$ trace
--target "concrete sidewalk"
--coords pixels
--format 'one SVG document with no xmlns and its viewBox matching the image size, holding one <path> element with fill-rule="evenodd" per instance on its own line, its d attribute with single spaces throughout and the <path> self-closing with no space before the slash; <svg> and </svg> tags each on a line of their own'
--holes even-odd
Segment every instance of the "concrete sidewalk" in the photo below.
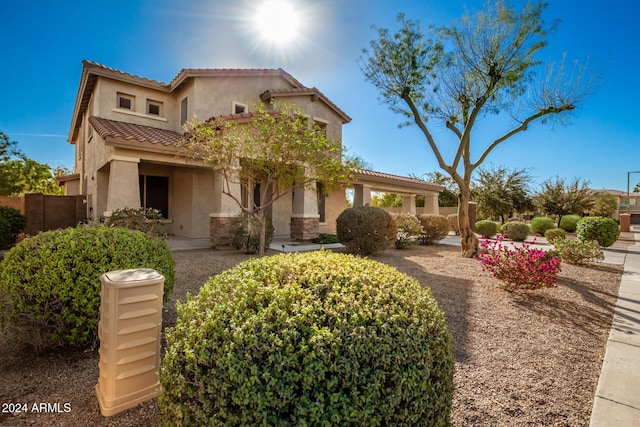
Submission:
<svg viewBox="0 0 640 427">
<path fill-rule="evenodd" d="M 640 426 L 640 228 L 631 229 L 636 243 L 628 247 L 624 259 L 624 271 L 621 281 L 614 316 L 592 410 L 590 426 L 595 427 L 616 426 L 614 427 Z"/>
</svg>

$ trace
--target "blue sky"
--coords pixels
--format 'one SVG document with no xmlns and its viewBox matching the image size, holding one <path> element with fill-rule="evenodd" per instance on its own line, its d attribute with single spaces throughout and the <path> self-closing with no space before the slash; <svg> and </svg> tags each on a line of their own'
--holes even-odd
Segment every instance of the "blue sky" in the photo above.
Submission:
<svg viewBox="0 0 640 427">
<path fill-rule="evenodd" d="M 2 98 L 0 105 L 0 127 L 30 158 L 52 165 L 73 166 L 74 147 L 66 141 L 79 82 L 83 58 L 140 76 L 168 83 L 182 68 L 283 68 L 308 87 L 316 86 L 354 120 L 343 127 L 343 141 L 350 153 L 361 156 L 377 170 L 401 175 L 420 174 L 439 169 L 434 156 L 417 127 L 397 128 L 402 119 L 380 103 L 376 89 L 365 81 L 357 61 L 362 49 L 376 36 L 370 25 L 395 29 L 398 11 L 425 25 L 447 25 L 466 10 L 479 8 L 481 1 L 403 0 L 298 0 L 294 2 L 302 20 L 298 35 L 286 45 L 274 46 L 261 39 L 252 20 L 262 0 L 116 0 L 105 2 L 35 0 L 31 2 L 7 2 L 2 8 L 4 19 L 0 31 Z M 601 87 L 574 112 L 569 125 L 552 127 L 536 123 L 529 130 L 504 143 L 489 156 L 485 165 L 531 168 L 534 190 L 539 182 L 553 176 L 587 179 L 594 189 L 613 188 L 626 191 L 628 171 L 640 171 L 640 119 L 637 107 L 640 91 L 637 77 L 640 69 L 640 31 L 637 21 L 640 4 L 633 0 L 623 0 L 612 3 L 593 0 L 550 0 L 544 19 L 561 21 L 541 59 L 557 62 L 565 51 L 569 60 L 589 61 L 595 71 L 603 71 Z M 475 142 L 481 145 L 502 133 L 507 124 L 492 122 L 475 135 Z M 445 156 L 455 150 L 451 142 L 443 149 Z M 631 186 L 640 181 L 640 174 L 631 174 Z M 446 132 L 435 127 L 436 138 L 445 138 Z"/>
</svg>

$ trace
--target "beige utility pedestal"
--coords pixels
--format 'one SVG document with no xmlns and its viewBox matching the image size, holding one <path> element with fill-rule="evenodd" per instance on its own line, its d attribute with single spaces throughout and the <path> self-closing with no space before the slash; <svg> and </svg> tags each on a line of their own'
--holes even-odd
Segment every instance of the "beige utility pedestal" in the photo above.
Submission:
<svg viewBox="0 0 640 427">
<path fill-rule="evenodd" d="M 133 269 L 108 272 L 101 276 L 101 299 L 99 329 L 100 346 L 99 351 L 99 378 L 96 390 L 102 416 L 111 416 L 158 396 L 159 381 L 156 374 L 159 369 L 164 277 L 153 269 Z"/>
<path fill-rule="evenodd" d="M 622 213 L 624 214 L 620 214 L 620 231 L 623 232 L 629 232 L 630 230 L 630 221 L 631 215 L 627 213 Z"/>
</svg>

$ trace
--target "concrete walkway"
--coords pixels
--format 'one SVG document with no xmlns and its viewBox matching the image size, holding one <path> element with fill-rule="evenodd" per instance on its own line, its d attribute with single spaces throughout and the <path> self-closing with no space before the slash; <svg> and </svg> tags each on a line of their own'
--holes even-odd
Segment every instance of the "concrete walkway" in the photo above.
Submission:
<svg viewBox="0 0 640 427">
<path fill-rule="evenodd" d="M 627 248 L 624 261 L 624 272 L 622 277 L 611 330 L 607 344 L 606 350 L 592 411 L 590 426 L 595 427 L 609 427 L 640 426 L 640 229 L 634 228 L 631 233 L 635 239 L 635 243 Z"/>
</svg>

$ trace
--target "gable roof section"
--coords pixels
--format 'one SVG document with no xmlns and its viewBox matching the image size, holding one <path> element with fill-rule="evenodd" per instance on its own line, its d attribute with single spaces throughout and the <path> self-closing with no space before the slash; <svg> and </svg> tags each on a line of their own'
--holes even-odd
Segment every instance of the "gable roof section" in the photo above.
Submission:
<svg viewBox="0 0 640 427">
<path fill-rule="evenodd" d="M 370 185 L 374 191 L 387 191 L 392 192 L 393 188 L 401 186 L 405 192 L 408 189 L 433 191 L 440 192 L 444 189 L 444 187 L 421 179 L 402 176 L 391 174 L 365 169 L 354 169 L 353 172 L 354 183 Z"/>
<path fill-rule="evenodd" d="M 82 118 L 86 110 L 98 77 L 105 77 L 139 86 L 170 93 L 180 88 L 182 84 L 190 78 L 203 77 L 265 76 L 280 76 L 291 84 L 293 90 L 301 90 L 303 94 L 315 94 L 323 99 L 329 107 L 333 109 L 348 123 L 352 120 L 332 102 L 315 88 L 308 88 L 281 68 L 275 69 L 182 69 L 169 84 L 133 75 L 92 61 L 82 60 L 83 67 L 69 134 L 68 142 L 74 141 L 82 124 Z M 280 96 L 285 96 L 283 90 L 269 90 L 265 92 L 280 93 Z"/>
<path fill-rule="evenodd" d="M 311 96 L 313 101 L 320 99 L 324 102 L 340 116 L 342 117 L 343 123 L 349 123 L 352 119 L 342 110 L 321 92 L 315 87 L 311 88 L 301 87 L 302 88 L 282 89 L 271 89 L 264 92 L 259 96 L 262 101 L 267 101 L 275 98 L 293 96 Z"/>
<path fill-rule="evenodd" d="M 166 146 L 177 145 L 182 136 L 180 133 L 168 130 L 160 129 L 148 126 L 140 125 L 117 121 L 91 116 L 89 122 L 103 139 L 112 138 L 121 138 L 127 140 L 133 140 L 155 144 L 160 144 Z"/>
</svg>

